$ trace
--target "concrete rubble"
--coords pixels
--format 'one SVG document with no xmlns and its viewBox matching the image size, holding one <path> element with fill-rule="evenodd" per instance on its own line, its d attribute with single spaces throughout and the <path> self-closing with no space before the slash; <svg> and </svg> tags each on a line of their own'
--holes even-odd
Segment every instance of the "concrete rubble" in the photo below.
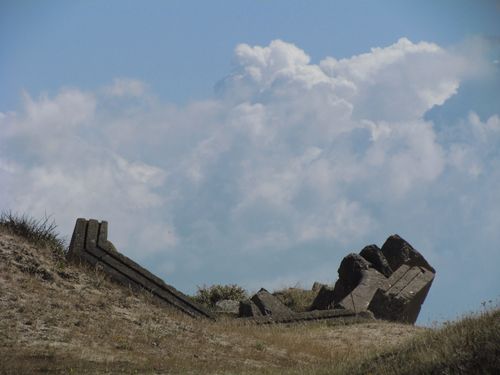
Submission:
<svg viewBox="0 0 500 375">
<path fill-rule="evenodd" d="M 372 312 L 375 318 L 414 324 L 417 320 L 420 310 L 435 277 L 435 270 L 416 249 L 398 235 L 391 235 L 380 249 L 375 245 L 370 245 L 362 249 L 359 254 L 349 254 L 343 260 L 338 270 L 339 277 L 334 287 L 324 285 L 319 291 L 311 306 L 311 310 L 346 309 L 359 313 L 365 311 Z"/>
</svg>

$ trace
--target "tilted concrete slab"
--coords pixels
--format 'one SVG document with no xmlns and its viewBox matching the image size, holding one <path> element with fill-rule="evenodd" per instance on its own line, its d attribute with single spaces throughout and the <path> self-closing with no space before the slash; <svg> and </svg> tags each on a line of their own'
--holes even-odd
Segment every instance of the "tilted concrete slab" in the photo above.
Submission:
<svg viewBox="0 0 500 375">
<path fill-rule="evenodd" d="M 79 218 L 76 222 L 67 257 L 73 260 L 84 261 L 94 266 L 99 265 L 103 271 L 116 281 L 135 290 L 147 290 L 158 300 L 176 308 L 193 317 L 203 317 L 213 319 L 213 315 L 204 308 L 191 300 L 185 295 L 127 257 L 117 251 L 113 244 L 107 239 L 108 231 L 108 223 L 104 221 L 100 222 L 96 220 Z"/>
<path fill-rule="evenodd" d="M 262 288 L 257 293 L 252 296 L 251 300 L 259 309 L 262 315 L 266 316 L 270 315 L 279 316 L 283 316 L 292 315 L 295 313 L 286 306 L 276 297 L 269 293 L 266 289 Z"/>
<path fill-rule="evenodd" d="M 291 315 L 270 315 L 251 318 L 240 318 L 243 320 L 258 324 L 282 324 L 297 323 L 322 320 L 333 320 L 337 321 L 358 319 L 361 320 L 374 319 L 373 314 L 367 312 L 358 314 L 352 311 L 344 309 L 332 309 L 330 310 L 318 310 L 306 312 L 294 313 Z"/>
<path fill-rule="evenodd" d="M 368 310 L 369 305 L 373 297 L 379 288 L 386 288 L 387 278 L 376 270 L 375 269 L 361 270 L 362 275 L 358 285 L 345 297 L 340 301 L 335 304 L 335 307 L 347 309 L 357 312 L 362 312 Z"/>
<path fill-rule="evenodd" d="M 252 300 L 248 299 L 249 300 L 240 301 L 239 308 L 239 314 L 237 314 L 241 317 L 257 317 L 262 316 L 262 314 L 260 310 L 257 306 Z"/>
<path fill-rule="evenodd" d="M 417 319 L 423 303 L 432 284 L 435 274 L 426 268 L 417 266 L 402 265 L 388 280 L 388 287 L 377 290 L 368 308 L 369 310 L 373 312 L 376 318 L 413 324 Z"/>
<path fill-rule="evenodd" d="M 381 250 L 388 262 L 392 270 L 397 270 L 401 265 L 418 266 L 425 268 L 433 273 L 437 272 L 435 270 L 420 253 L 405 240 L 398 235 L 394 234 L 387 238 L 381 249 Z"/>
<path fill-rule="evenodd" d="M 322 285 L 319 290 L 317 294 L 310 307 L 310 310 L 326 310 L 332 308 L 335 295 L 335 290 L 333 286 L 326 285 Z"/>
</svg>

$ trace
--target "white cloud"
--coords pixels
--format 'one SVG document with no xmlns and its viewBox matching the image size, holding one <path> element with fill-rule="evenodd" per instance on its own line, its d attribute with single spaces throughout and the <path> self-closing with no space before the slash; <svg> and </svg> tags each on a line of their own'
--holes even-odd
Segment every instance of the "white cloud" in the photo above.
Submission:
<svg viewBox="0 0 500 375">
<path fill-rule="evenodd" d="M 108 95 L 114 97 L 138 97 L 142 95 L 146 92 L 147 87 L 145 83 L 139 80 L 127 78 L 115 78 L 112 85 L 108 86 L 104 88 L 104 92 Z"/>
<path fill-rule="evenodd" d="M 52 212 L 64 231 L 70 234 L 75 217 L 93 217 L 109 220 L 112 240 L 140 259 L 152 259 L 179 279 L 191 277 L 190 284 L 202 284 L 210 269 L 213 275 L 239 272 L 248 280 L 252 265 L 265 274 L 267 265 L 281 265 L 278 254 L 307 253 L 339 256 L 369 242 L 380 242 L 394 230 L 412 234 L 436 229 L 429 223 L 445 219 L 444 201 L 456 207 L 456 218 L 479 209 L 482 197 L 469 197 L 460 187 L 482 178 L 484 186 L 495 186 L 499 175 L 492 172 L 499 163 L 500 121 L 497 115 L 483 121 L 474 113 L 446 137 L 437 131 L 434 123 L 423 118 L 426 111 L 450 98 L 473 66 L 464 63 L 464 58 L 431 43 L 413 43 L 403 38 L 393 45 L 347 59 L 327 58 L 313 65 L 308 55 L 296 46 L 277 40 L 264 47 L 241 44 L 235 50 L 235 70 L 217 85 L 217 98 L 178 107 L 152 100 L 129 103 L 109 98 L 145 96 L 144 82 L 120 78 L 110 86 L 92 93 L 67 88 L 51 98 L 45 94 L 34 100 L 27 94 L 21 110 L 0 115 L 0 206 L 36 215 Z M 264 279 L 289 278 L 292 271 L 277 268 Z M 310 281 L 313 277 L 305 271 L 299 276 Z M 488 197 L 490 204 L 498 197 L 492 193 Z"/>
<path fill-rule="evenodd" d="M 422 42 L 415 44 L 403 37 L 397 43 L 385 48 L 373 48 L 370 53 L 363 54 L 347 59 L 338 60 L 329 57 L 320 62 L 321 69 L 329 76 L 351 82 L 357 88 L 355 96 L 351 99 L 355 109 L 355 117 L 376 120 L 404 121 L 419 119 L 433 106 L 442 104 L 457 91 L 461 77 L 464 73 L 465 66 L 461 57 L 453 54 L 432 43 Z"/>
</svg>

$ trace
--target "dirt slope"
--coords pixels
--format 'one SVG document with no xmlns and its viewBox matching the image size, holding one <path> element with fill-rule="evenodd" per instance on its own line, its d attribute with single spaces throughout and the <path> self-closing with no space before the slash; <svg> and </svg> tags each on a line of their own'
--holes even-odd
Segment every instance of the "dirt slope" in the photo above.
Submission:
<svg viewBox="0 0 500 375">
<path fill-rule="evenodd" d="M 321 322 L 289 326 L 255 326 L 227 320 L 213 323 L 203 320 L 195 320 L 157 304 L 145 293 L 135 293 L 107 279 L 101 271 L 80 265 L 67 264 L 63 258 L 54 254 L 50 248 L 38 248 L 19 237 L 0 229 L 0 373 L 222 373 L 310 373 L 353 360 L 370 352 L 397 346 L 424 329 L 407 325 L 373 322 L 354 324 L 336 324 Z"/>
</svg>

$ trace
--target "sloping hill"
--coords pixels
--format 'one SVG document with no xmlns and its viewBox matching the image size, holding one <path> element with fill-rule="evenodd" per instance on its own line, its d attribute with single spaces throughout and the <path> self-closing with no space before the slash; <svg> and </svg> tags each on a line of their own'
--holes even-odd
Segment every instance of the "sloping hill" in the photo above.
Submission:
<svg viewBox="0 0 500 375">
<path fill-rule="evenodd" d="M 29 241 L 0 225 L 0 373 L 10 374 L 27 373 L 264 373 L 330 373 L 347 371 L 378 372 L 372 365 L 383 358 L 397 362 L 397 348 L 411 346 L 413 342 L 436 332 L 409 325 L 375 322 L 349 324 L 322 322 L 292 325 L 257 326 L 227 319 L 214 322 L 193 319 L 158 304 L 147 293 L 135 293 L 111 281 L 98 269 L 67 263 L 58 246 L 38 241 Z M 493 335 L 488 336 L 488 340 L 499 339 L 497 325 Z M 437 335 L 431 342 L 440 341 Z M 493 320 L 498 323 L 498 313 Z M 387 353 L 382 358 L 377 353 Z"/>
</svg>

